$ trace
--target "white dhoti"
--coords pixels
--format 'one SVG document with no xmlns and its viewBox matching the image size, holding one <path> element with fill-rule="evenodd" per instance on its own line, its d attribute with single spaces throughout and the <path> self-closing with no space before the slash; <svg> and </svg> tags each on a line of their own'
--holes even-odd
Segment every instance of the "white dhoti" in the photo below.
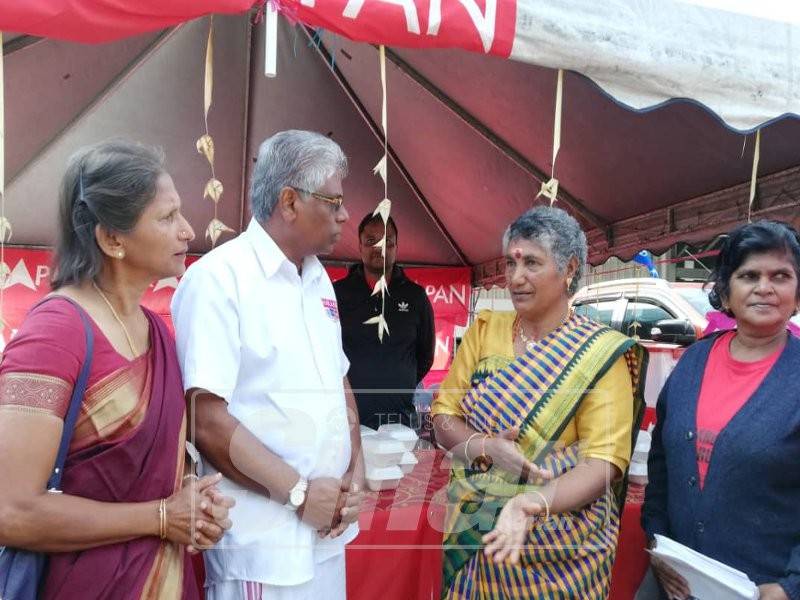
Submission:
<svg viewBox="0 0 800 600">
<path fill-rule="evenodd" d="M 234 580 L 215 583 L 206 588 L 206 600 L 346 600 L 346 590 L 345 553 L 340 553 L 316 564 L 314 571 L 315 575 L 313 579 L 302 584 L 291 586 L 278 586 L 265 584 L 257 582 Z"/>
</svg>

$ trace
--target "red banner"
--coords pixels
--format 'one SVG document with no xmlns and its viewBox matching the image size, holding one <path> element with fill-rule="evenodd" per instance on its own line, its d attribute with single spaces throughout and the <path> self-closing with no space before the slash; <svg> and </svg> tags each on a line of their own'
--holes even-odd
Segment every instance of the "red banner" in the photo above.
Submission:
<svg viewBox="0 0 800 600">
<path fill-rule="evenodd" d="M 3 329 L 2 348 L 18 329 L 29 309 L 39 300 L 50 292 L 50 277 L 52 265 L 52 254 L 51 250 L 39 249 L 5 247 L 5 263 L 11 271 L 3 291 L 2 318 L 5 324 Z M 152 284 L 145 294 L 143 304 L 164 318 L 171 330 L 170 305 L 172 295 L 178 283 L 178 278 L 167 278 Z M 194 262 L 198 257 L 189 256 L 186 264 Z"/>
<path fill-rule="evenodd" d="M 516 30 L 516 0 L 283 0 L 276 3 L 288 18 L 299 20 L 309 25 L 332 31 L 357 41 L 403 47 L 455 47 L 474 52 L 495 54 L 506 58 L 510 56 Z"/>
<path fill-rule="evenodd" d="M 506 58 L 510 56 L 516 30 L 517 0 L 267 0 L 288 18 L 338 33 L 357 41 L 405 47 L 453 47 L 481 53 L 490 53 Z M 95 0 L 0 0 L 0 29 L 50 38 L 93 43 L 104 42 L 162 29 L 212 13 L 238 14 L 243 13 L 263 0 L 117 0 L 113 2 L 99 2 Z"/>
<path fill-rule="evenodd" d="M 471 270 L 467 268 L 407 268 L 406 273 L 411 279 L 424 287 L 433 306 L 436 330 L 436 353 L 429 381 L 434 383 L 443 376 L 434 372 L 448 369 L 453 354 L 454 336 L 454 327 L 466 325 L 469 312 L 471 288 Z M 4 321 L 2 348 L 18 329 L 29 309 L 50 291 L 50 281 L 52 254 L 51 250 L 7 247 L 5 251 L 5 263 L 11 271 L 3 291 L 2 317 Z M 167 278 L 154 283 L 145 293 L 143 304 L 162 316 L 171 329 L 170 304 L 173 293 L 178 284 L 178 278 Z M 346 275 L 346 268 L 338 266 L 328 266 L 327 271 L 333 281 Z M 199 258 L 190 256 L 187 260 L 188 265 Z"/>
<path fill-rule="evenodd" d="M 44 37 L 88 43 L 105 42 L 166 28 L 212 13 L 239 14 L 249 10 L 256 0 L 117 0 L 113 2 L 99 2 L 95 0 L 0 0 L 0 30 L 10 31 Z"/>
</svg>

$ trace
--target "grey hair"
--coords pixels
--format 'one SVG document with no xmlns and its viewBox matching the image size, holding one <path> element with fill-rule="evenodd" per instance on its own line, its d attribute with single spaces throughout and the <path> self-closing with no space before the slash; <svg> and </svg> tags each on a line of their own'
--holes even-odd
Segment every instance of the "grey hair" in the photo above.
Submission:
<svg viewBox="0 0 800 600">
<path fill-rule="evenodd" d="M 65 285 L 75 285 L 96 277 L 102 268 L 103 254 L 96 240 L 95 228 L 98 224 L 110 231 L 129 232 L 134 228 L 145 208 L 155 196 L 158 178 L 165 172 L 163 150 L 124 140 L 112 140 L 83 147 L 71 156 L 61 183 L 58 231 L 59 235 L 55 257 L 55 273 L 50 286 L 54 291 Z"/>
<path fill-rule="evenodd" d="M 316 132 L 296 130 L 287 130 L 273 135 L 261 144 L 251 180 L 250 197 L 252 213 L 256 220 L 262 223 L 266 222 L 272 214 L 277 203 L 280 192 L 285 187 L 299 188 L 310 191 L 317 191 L 331 176 L 338 175 L 343 178 L 347 175 L 347 160 L 342 150 L 336 142 Z"/>
<path fill-rule="evenodd" d="M 564 272 L 570 260 L 575 256 L 578 264 L 576 272 L 567 291 L 570 296 L 574 295 L 579 288 L 586 264 L 588 252 L 586 236 L 577 221 L 562 209 L 546 206 L 538 206 L 525 212 L 509 225 L 503 236 L 503 253 L 507 252 L 510 242 L 514 240 L 525 240 L 537 242 L 543 246 L 553 258 L 560 273 Z"/>
</svg>

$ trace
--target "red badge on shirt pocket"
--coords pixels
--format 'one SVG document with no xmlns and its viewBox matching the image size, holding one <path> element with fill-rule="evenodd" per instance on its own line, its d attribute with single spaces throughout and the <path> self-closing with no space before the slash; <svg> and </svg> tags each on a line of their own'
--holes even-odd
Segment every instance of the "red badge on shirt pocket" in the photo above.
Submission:
<svg viewBox="0 0 800 600">
<path fill-rule="evenodd" d="M 322 303 L 324 308 L 327 315 L 330 319 L 335 321 L 339 321 L 339 316 L 337 303 L 335 299 L 322 298 Z"/>
</svg>

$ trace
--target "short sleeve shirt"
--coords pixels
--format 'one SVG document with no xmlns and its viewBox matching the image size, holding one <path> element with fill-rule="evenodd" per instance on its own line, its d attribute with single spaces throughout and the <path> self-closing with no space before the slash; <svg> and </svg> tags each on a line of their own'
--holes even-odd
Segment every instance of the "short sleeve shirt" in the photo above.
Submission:
<svg viewBox="0 0 800 600">
<path fill-rule="evenodd" d="M 349 465 L 351 450 L 343 381 L 349 365 L 342 348 L 338 310 L 332 284 L 317 257 L 305 258 L 301 273 L 255 219 L 244 233 L 207 254 L 188 269 L 173 297 L 172 314 L 185 389 L 201 388 L 227 400 L 229 412 L 264 444 L 306 478 L 342 476 Z M 259 581 L 272 585 L 297 585 L 313 578 L 314 565 L 323 556 L 342 552 L 344 544 L 355 536 L 355 526 L 335 540 L 320 540 L 316 532 L 287 508 L 224 479 L 220 487 L 238 500 L 232 514 L 233 528 L 224 536 L 219 549 L 206 554 L 206 566 L 209 583 L 233 579 Z"/>
</svg>

